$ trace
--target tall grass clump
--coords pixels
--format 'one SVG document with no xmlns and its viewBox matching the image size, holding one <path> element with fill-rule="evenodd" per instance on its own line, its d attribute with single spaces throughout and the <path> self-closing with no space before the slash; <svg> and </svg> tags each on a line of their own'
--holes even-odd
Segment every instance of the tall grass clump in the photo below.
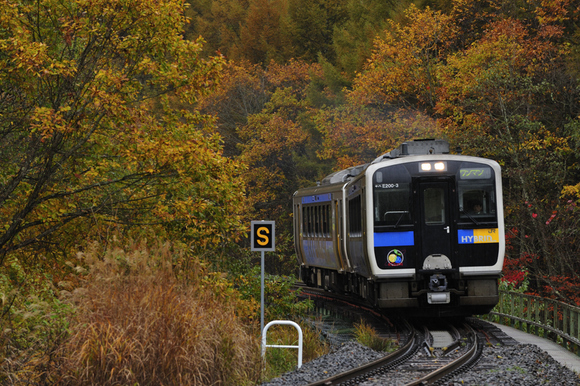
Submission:
<svg viewBox="0 0 580 386">
<path fill-rule="evenodd" d="M 65 301 L 61 301 L 60 292 L 71 284 L 61 280 L 63 276 L 67 276 L 67 272 L 55 272 L 48 269 L 42 270 L 27 261 L 28 255 L 14 253 L 6 258 L 0 273 L 0 385 L 40 385 L 46 383 L 47 375 L 55 360 L 59 348 L 66 339 L 70 318 L 74 312 L 74 307 Z"/>
<path fill-rule="evenodd" d="M 168 243 L 151 246 L 139 242 L 123 247 L 110 248 L 102 252 L 96 245 L 81 256 L 89 267 L 82 287 L 73 293 L 72 298 L 77 308 L 77 315 L 70 327 L 71 336 L 61 349 L 59 365 L 51 375 L 52 381 L 59 384 L 80 385 L 235 385 L 254 384 L 260 379 L 261 365 L 258 339 L 251 327 L 254 322 L 247 316 L 255 310 L 255 305 L 239 298 L 231 287 L 217 275 L 212 275 L 184 249 L 180 249 Z"/>
<path fill-rule="evenodd" d="M 359 323 L 354 325 L 355 329 L 354 334 L 357 341 L 362 344 L 376 351 L 382 351 L 389 352 L 394 350 L 395 346 L 395 342 L 388 338 L 384 338 L 380 336 L 374 328 L 363 321 Z"/>
</svg>

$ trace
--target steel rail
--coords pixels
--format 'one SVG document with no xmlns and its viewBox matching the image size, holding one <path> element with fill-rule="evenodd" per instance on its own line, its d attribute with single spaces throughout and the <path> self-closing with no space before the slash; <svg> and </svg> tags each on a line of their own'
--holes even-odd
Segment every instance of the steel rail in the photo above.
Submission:
<svg viewBox="0 0 580 386">
<path fill-rule="evenodd" d="M 464 366 L 471 365 L 480 356 L 479 343 L 477 338 L 477 334 L 471 326 L 464 324 L 464 325 L 472 337 L 472 347 L 462 356 L 450 363 L 411 383 L 407 383 L 405 386 L 427 385 L 433 383 L 442 379 L 453 373 Z"/>
<path fill-rule="evenodd" d="M 416 330 L 409 325 L 411 333 L 411 337 L 405 345 L 396 351 L 387 355 L 384 357 L 356 368 L 352 369 L 328 378 L 308 384 L 308 386 L 324 386 L 337 385 L 348 382 L 360 377 L 367 377 L 379 371 L 383 367 L 393 365 L 401 361 L 414 354 L 418 348 L 418 340 Z"/>
</svg>

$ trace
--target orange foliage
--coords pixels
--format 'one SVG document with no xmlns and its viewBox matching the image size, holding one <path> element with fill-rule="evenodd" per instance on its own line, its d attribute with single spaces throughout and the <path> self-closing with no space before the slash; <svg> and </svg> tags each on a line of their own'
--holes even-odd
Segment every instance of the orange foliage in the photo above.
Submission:
<svg viewBox="0 0 580 386">
<path fill-rule="evenodd" d="M 368 104 L 397 104 L 405 106 L 418 104 L 429 107 L 433 107 L 435 103 L 435 92 L 438 84 L 436 71 L 442 59 L 446 56 L 457 31 L 454 23 L 450 16 L 445 15 L 439 11 L 433 11 L 428 8 L 424 12 L 411 5 L 405 14 L 409 24 L 404 26 L 391 22 L 384 38 L 376 38 L 372 55 L 364 71 L 357 76 L 351 96 L 357 103 Z"/>
<path fill-rule="evenodd" d="M 405 140 L 416 138 L 438 137 L 435 122 L 425 114 L 415 111 L 402 109 L 396 110 L 388 115 L 384 114 L 379 110 L 348 105 L 341 109 L 333 110 L 323 110 L 318 113 L 315 120 L 324 138 L 323 145 L 318 154 L 322 159 L 336 159 L 336 170 L 369 162 L 381 154 L 393 149 Z"/>
<path fill-rule="evenodd" d="M 281 87 L 291 87 L 293 91 L 298 97 L 303 98 L 305 97 L 305 92 L 313 77 L 322 76 L 322 69 L 320 65 L 316 63 L 310 63 L 303 61 L 291 59 L 287 64 L 282 65 L 272 61 L 269 66 L 266 75 L 267 79 L 271 86 L 276 88 Z"/>
</svg>

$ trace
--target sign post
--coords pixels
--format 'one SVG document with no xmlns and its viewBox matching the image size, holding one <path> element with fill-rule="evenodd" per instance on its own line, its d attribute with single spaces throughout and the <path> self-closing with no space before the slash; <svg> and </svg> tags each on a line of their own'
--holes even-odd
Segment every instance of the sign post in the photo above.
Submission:
<svg viewBox="0 0 580 386">
<path fill-rule="evenodd" d="M 261 333 L 264 329 L 264 255 L 265 251 L 275 251 L 275 221 L 251 221 L 251 251 L 261 251 Z"/>
</svg>

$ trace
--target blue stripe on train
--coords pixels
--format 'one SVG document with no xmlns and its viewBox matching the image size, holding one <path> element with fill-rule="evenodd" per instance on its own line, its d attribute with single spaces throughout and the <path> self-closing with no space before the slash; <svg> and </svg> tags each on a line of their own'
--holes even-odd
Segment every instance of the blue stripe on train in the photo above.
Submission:
<svg viewBox="0 0 580 386">
<path fill-rule="evenodd" d="M 405 231 L 403 232 L 388 232 L 374 233 L 374 246 L 377 247 L 408 246 L 414 246 L 414 231 Z"/>
<path fill-rule="evenodd" d="M 329 193 L 330 194 L 325 194 L 309 196 L 302 197 L 302 204 L 306 204 L 322 202 L 326 202 L 331 201 L 331 194 Z"/>
</svg>

